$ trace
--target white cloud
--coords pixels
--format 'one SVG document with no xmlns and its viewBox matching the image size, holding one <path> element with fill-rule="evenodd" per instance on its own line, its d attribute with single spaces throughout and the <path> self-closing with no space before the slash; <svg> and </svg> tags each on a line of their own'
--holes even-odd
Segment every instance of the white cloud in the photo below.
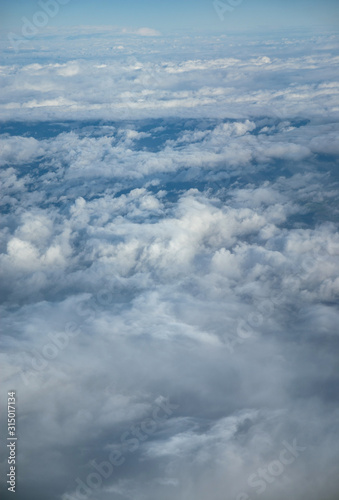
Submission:
<svg viewBox="0 0 339 500">
<path fill-rule="evenodd" d="M 136 30 L 135 31 L 136 34 L 143 36 L 160 36 L 161 34 L 160 32 L 154 29 L 145 27 L 144 28 L 140 28 Z"/>
<path fill-rule="evenodd" d="M 215 500 L 247 491 L 249 476 L 279 457 L 283 441 L 296 441 L 308 449 L 282 477 L 268 484 L 262 499 L 330 497 L 338 483 L 335 475 L 337 432 L 337 340 L 339 277 L 339 246 L 336 168 L 338 129 L 334 122 L 338 86 L 332 67 L 338 57 L 327 37 L 314 41 L 300 38 L 240 44 L 234 39 L 215 37 L 196 40 L 163 38 L 149 28 L 121 34 L 121 29 L 92 28 L 88 43 L 89 28 L 66 30 L 72 45 L 51 28 L 54 39 L 28 42 L 28 56 L 16 55 L 12 63 L 0 67 L 3 81 L 1 151 L 2 211 L 0 221 L 0 249 L 3 387 L 15 387 L 20 397 L 20 482 L 35 500 L 43 499 L 47 490 L 54 500 L 67 500 L 67 493 L 75 494 L 77 476 L 83 480 L 94 471 L 91 460 L 106 461 L 108 452 L 120 448 L 122 435 L 151 416 L 156 398 L 168 399 L 179 406 L 137 448 L 94 495 L 100 500 L 113 498 Z M 45 43 L 44 59 L 35 57 L 38 44 Z"/>
</svg>

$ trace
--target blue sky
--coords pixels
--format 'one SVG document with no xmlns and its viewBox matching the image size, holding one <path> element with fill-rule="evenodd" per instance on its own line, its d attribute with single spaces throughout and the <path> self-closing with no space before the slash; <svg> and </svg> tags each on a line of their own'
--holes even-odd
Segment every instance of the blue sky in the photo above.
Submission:
<svg viewBox="0 0 339 500">
<path fill-rule="evenodd" d="M 179 0 L 167 1 L 145 0 L 141 2 L 137 0 L 123 1 L 95 0 L 70 0 L 50 22 L 50 26 L 71 25 L 108 25 L 134 27 L 146 26 L 164 32 L 176 30 L 210 30 L 217 31 L 232 30 L 251 31 L 257 29 L 296 27 L 311 27 L 317 25 L 322 25 L 333 27 L 338 25 L 339 13 L 339 6 L 336 0 L 326 0 L 321 2 L 317 0 L 258 0 L 254 2 L 250 0 L 219 0 L 226 5 L 231 6 L 238 2 L 233 11 L 225 11 L 224 20 L 220 20 L 215 11 L 212 0 Z M 1 2 L 1 27 L 6 29 L 22 25 L 22 16 L 31 19 L 35 12 L 41 9 L 37 1 L 29 0 L 20 0 L 13 2 L 7 0 Z M 49 0 L 40 0 L 44 3 Z"/>
</svg>

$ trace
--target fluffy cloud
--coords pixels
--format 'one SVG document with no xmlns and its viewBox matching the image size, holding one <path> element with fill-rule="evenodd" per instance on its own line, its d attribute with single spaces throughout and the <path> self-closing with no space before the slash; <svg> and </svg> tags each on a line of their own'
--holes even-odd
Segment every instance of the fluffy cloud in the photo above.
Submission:
<svg viewBox="0 0 339 500">
<path fill-rule="evenodd" d="M 59 120 L 92 119 L 119 120 L 169 116 L 173 117 L 244 118 L 255 116 L 320 118 L 329 113 L 334 121 L 338 116 L 337 104 L 338 86 L 336 75 L 332 69 L 337 63 L 338 57 L 334 49 L 333 40 L 330 36 L 319 36 L 316 54 L 313 40 L 286 39 L 277 47 L 278 41 L 262 42 L 245 39 L 241 45 L 235 39 L 216 36 L 202 40 L 180 39 L 180 50 L 177 41 L 159 37 L 155 30 L 147 28 L 135 29 L 136 39 L 130 36 L 131 30 L 125 30 L 127 35 L 121 36 L 118 31 L 94 29 L 87 34 L 97 41 L 84 56 L 83 39 L 86 34 L 53 33 L 53 43 L 44 40 L 44 52 L 56 54 L 58 62 L 48 62 L 37 55 L 37 61 L 33 64 L 22 64 L 20 53 L 14 55 L 14 64 L 6 64 L 6 58 L 0 69 L 4 84 L 0 106 L 3 119 L 38 120 L 55 119 Z M 27 41 L 27 50 L 35 55 L 35 48 L 31 41 Z M 206 47 L 199 56 L 196 49 L 197 43 Z M 65 46 L 65 35 L 73 41 L 71 47 Z M 143 35 L 142 45 L 138 41 L 138 35 Z M 282 74 L 284 85 L 280 84 Z"/>
<path fill-rule="evenodd" d="M 268 479 L 261 478 L 262 499 L 335 498 L 337 490 L 337 350 L 339 246 L 336 163 L 338 129 L 333 120 L 338 87 L 331 67 L 337 56 L 329 36 L 319 38 L 319 51 L 313 55 L 313 42 L 307 39 L 237 43 L 224 37 L 211 37 L 208 44 L 183 41 L 153 38 L 154 32 L 116 35 L 113 41 L 101 30 L 82 58 L 83 38 L 70 47 L 58 35 L 51 46 L 46 38 L 46 57 L 34 62 L 18 53 L 13 64 L 3 63 L 1 158 L 2 201 L 0 245 L 3 387 L 18 390 L 20 500 L 58 499 L 79 498 L 80 484 L 87 489 L 87 497 L 98 499 L 251 499 L 256 497 L 262 468 Z M 288 466 L 279 462 L 282 450 L 296 442 L 302 450 Z M 96 470 L 92 463 L 107 462 L 99 489 L 87 487 Z M 107 474 L 107 463 L 112 452 L 124 460 Z M 136 35 L 145 35 L 145 45 L 137 46 Z M 50 56 L 52 46 L 60 58 Z M 163 419 L 154 420 L 161 408 Z M 169 403 L 174 410 L 163 413 Z"/>
</svg>

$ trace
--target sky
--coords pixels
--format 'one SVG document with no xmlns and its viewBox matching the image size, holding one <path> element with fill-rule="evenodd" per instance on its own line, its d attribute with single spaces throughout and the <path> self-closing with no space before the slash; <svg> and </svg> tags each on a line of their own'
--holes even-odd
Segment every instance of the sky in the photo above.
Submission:
<svg viewBox="0 0 339 500">
<path fill-rule="evenodd" d="M 246 0 L 221 0 L 216 9 L 213 0 L 175 0 L 171 2 L 155 0 L 138 1 L 80 0 L 70 0 L 61 4 L 58 14 L 49 21 L 49 26 L 101 25 L 119 26 L 137 28 L 145 26 L 166 33 L 177 31 L 213 31 L 217 32 L 230 31 L 255 31 L 294 27 L 311 29 L 317 26 L 327 26 L 329 29 L 339 25 L 339 8 L 337 0 L 326 0 L 321 2 L 317 0 L 258 0 L 254 1 Z M 30 0 L 21 0 L 14 2 L 3 0 L 1 4 L 1 26 L 4 30 L 10 27 L 17 28 L 22 25 L 22 17 L 26 17 L 31 20 L 34 14 L 41 9 L 38 2 Z"/>
<path fill-rule="evenodd" d="M 0 399 L 2 409 L 9 390 L 17 393 L 17 500 L 303 500 L 337 500 L 339 488 L 338 362 L 339 348 L 339 176 L 339 56 L 338 33 L 324 21 L 334 16 L 331 5 L 298 2 L 242 3 L 222 22 L 208 2 L 194 2 L 194 13 L 184 4 L 134 4 L 95 3 L 95 12 L 72 0 L 44 28 L 37 26 L 36 4 L 18 2 L 6 10 L 9 24 L 17 25 L 0 33 L 0 330 Z M 14 498 L 7 485 L 8 455 L 3 432 L 0 444 L 0 498 Z M 34 33 L 26 37 L 20 24 L 22 16 L 33 22 Z M 0 412 L 0 428 L 6 431 L 7 414 Z M 272 30 L 272 18 L 280 21 L 283 30 Z"/>
</svg>

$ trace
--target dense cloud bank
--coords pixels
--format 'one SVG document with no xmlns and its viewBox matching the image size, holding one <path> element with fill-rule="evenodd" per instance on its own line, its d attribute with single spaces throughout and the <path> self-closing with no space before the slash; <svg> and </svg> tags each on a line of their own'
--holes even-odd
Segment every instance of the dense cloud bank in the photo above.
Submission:
<svg viewBox="0 0 339 500">
<path fill-rule="evenodd" d="M 60 500 L 92 498 L 96 500 L 217 500 L 282 499 L 336 500 L 338 493 L 338 295 L 339 291 L 338 174 L 338 95 L 336 39 L 333 34 L 246 40 L 224 36 L 200 39 L 150 37 L 141 41 L 136 35 L 111 35 L 100 31 L 89 40 L 72 38 L 72 33 L 27 42 L 24 52 L 12 53 L 7 40 L 1 62 L 1 221 L 0 244 L 3 402 L 9 388 L 18 393 L 18 500 Z"/>
</svg>

